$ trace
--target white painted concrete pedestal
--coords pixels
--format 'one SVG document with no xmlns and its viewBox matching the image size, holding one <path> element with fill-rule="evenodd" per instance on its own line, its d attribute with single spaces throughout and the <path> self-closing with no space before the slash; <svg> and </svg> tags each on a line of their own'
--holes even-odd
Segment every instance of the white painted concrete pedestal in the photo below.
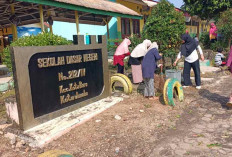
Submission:
<svg viewBox="0 0 232 157">
<path fill-rule="evenodd" d="M 17 136 L 20 138 L 25 141 L 32 147 L 42 147 L 46 144 L 68 132 L 72 129 L 83 123 L 88 120 L 100 113 L 119 102 L 123 100 L 123 98 L 119 97 L 109 97 L 88 105 L 79 109 L 62 116 L 47 122 L 28 130 L 23 133 L 25 135 Z"/>
</svg>

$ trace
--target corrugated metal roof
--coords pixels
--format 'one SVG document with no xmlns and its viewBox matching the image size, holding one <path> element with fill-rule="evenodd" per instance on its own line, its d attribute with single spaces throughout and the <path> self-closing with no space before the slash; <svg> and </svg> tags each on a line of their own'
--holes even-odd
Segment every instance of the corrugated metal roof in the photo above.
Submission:
<svg viewBox="0 0 232 157">
<path fill-rule="evenodd" d="M 52 0 L 55 1 L 63 3 L 71 4 L 84 7 L 89 8 L 100 10 L 102 10 L 106 11 L 119 13 L 124 14 L 136 16 L 141 16 L 138 13 L 126 7 L 125 6 L 118 3 L 113 2 L 106 0 Z"/>
</svg>

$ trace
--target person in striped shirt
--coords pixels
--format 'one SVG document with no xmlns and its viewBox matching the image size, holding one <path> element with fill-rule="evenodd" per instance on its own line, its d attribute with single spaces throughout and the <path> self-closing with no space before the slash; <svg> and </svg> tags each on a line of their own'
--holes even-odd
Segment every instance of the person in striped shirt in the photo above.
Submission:
<svg viewBox="0 0 232 157">
<path fill-rule="evenodd" d="M 226 62 L 223 62 L 222 59 L 226 57 L 222 54 L 223 50 L 222 48 L 218 48 L 217 53 L 215 56 L 215 65 L 218 66 L 222 66 L 226 64 Z"/>
</svg>

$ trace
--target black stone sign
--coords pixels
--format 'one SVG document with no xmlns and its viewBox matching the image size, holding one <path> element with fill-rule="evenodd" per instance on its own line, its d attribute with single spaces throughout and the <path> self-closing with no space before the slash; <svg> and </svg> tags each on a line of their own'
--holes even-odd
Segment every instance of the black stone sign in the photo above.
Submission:
<svg viewBox="0 0 232 157">
<path fill-rule="evenodd" d="M 103 67 L 102 54 L 101 49 L 92 49 L 90 50 L 80 50 L 70 51 L 37 53 L 32 56 L 29 61 L 29 66 L 28 64 L 32 99 L 33 109 L 35 119 L 36 118 L 44 115 L 61 109 L 83 101 L 100 95 L 102 93 L 104 86 Z"/>
</svg>

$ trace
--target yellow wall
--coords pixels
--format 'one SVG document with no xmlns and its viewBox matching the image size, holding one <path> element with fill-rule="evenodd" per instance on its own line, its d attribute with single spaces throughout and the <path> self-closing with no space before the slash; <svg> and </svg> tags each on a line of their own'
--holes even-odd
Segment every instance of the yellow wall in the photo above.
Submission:
<svg viewBox="0 0 232 157">
<path fill-rule="evenodd" d="M 208 32 L 210 28 L 208 23 L 206 26 L 206 21 L 200 21 L 199 24 L 199 33 L 201 34 L 203 32 Z M 197 26 L 194 26 L 186 25 L 186 29 L 190 34 L 195 33 L 193 34 L 197 34 Z"/>
<path fill-rule="evenodd" d="M 116 0 L 116 2 L 121 4 L 133 10 L 142 15 L 150 15 L 151 13 L 151 9 L 148 11 L 143 11 L 143 5 L 134 3 L 121 0 Z M 120 19 L 122 18 L 119 17 L 117 18 L 118 20 L 118 24 L 117 23 L 118 28 L 117 26 L 118 30 L 116 31 L 121 32 L 121 20 L 119 20 Z M 140 32 L 142 32 L 144 25 L 144 19 L 140 19 Z"/>
<path fill-rule="evenodd" d="M 143 11 L 142 12 L 143 8 L 141 4 L 137 4 L 132 2 L 129 2 L 121 0 L 116 0 L 116 2 L 121 4 L 131 9 L 144 16 L 145 15 L 150 15 L 151 13 L 151 9 L 148 11 Z M 199 33 L 201 33 L 203 29 L 203 33 L 205 31 L 209 31 L 210 28 L 209 25 L 205 26 L 206 22 L 207 21 L 200 21 L 199 24 Z M 186 25 L 186 29 L 187 29 L 189 33 L 193 33 L 197 34 L 197 26 L 192 26 Z M 118 26 L 117 29 L 118 33 L 121 33 L 121 19 L 120 17 L 116 18 L 118 19 L 117 26 Z M 144 19 L 141 19 L 140 22 L 140 32 L 142 32 L 144 25 Z M 202 30 L 202 25 L 200 24 L 203 24 L 203 28 Z"/>
</svg>

